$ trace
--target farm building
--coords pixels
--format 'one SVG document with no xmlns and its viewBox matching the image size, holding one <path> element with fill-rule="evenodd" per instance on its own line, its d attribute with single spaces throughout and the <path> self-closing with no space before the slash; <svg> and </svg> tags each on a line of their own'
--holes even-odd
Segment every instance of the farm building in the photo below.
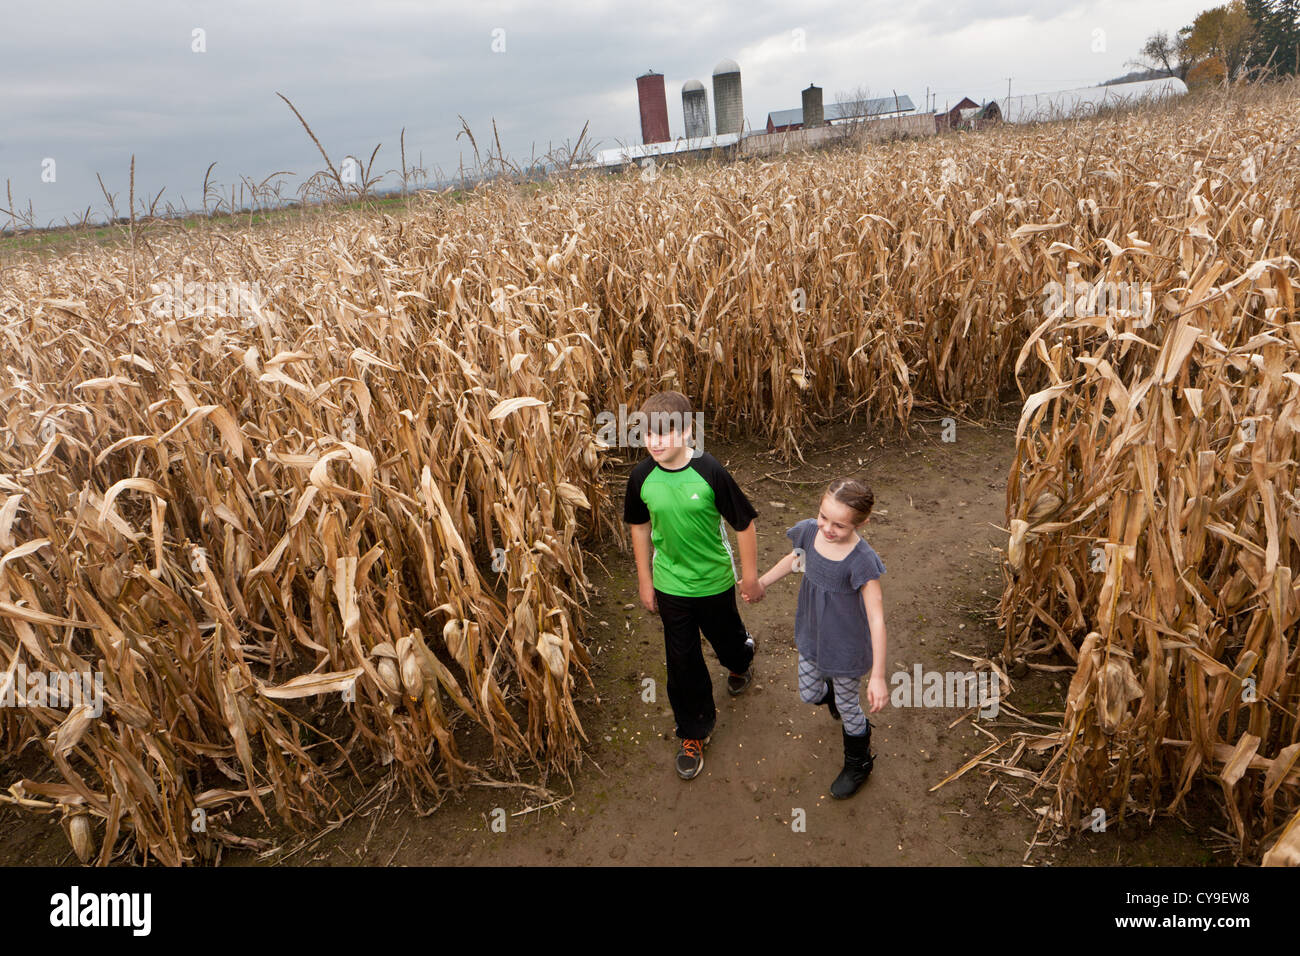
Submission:
<svg viewBox="0 0 1300 956">
<path fill-rule="evenodd" d="M 1157 79 L 1003 98 L 998 103 L 1003 121 L 1010 123 L 1029 123 L 1091 115 L 1104 106 L 1111 106 L 1161 100 L 1185 94 L 1188 88 L 1181 80 L 1171 77 Z"/>
<path fill-rule="evenodd" d="M 652 144 L 670 141 L 670 135 L 663 74 L 650 70 L 637 78 L 638 96 L 643 144 Z"/>
<path fill-rule="evenodd" d="M 800 150 L 820 148 L 839 142 L 853 141 L 860 142 L 885 140 L 897 138 L 919 138 L 936 135 L 931 114 L 912 113 L 873 118 L 856 126 L 842 124 L 766 133 L 761 132 L 748 135 L 739 142 L 739 153 L 744 156 L 766 156 Z"/>
<path fill-rule="evenodd" d="M 598 151 L 593 162 L 578 165 L 573 168 L 621 167 L 653 157 L 657 160 L 661 157 L 705 154 L 717 150 L 732 152 L 741 138 L 740 134 L 730 133 L 691 138 L 679 138 L 672 141 L 612 148 Z"/>
<path fill-rule="evenodd" d="M 901 95 L 861 100 L 848 103 L 836 103 L 824 106 L 824 120 L 829 125 L 855 120 L 872 119 L 913 112 L 916 108 L 908 95 Z M 783 132 L 804 128 L 804 111 L 802 107 L 768 113 L 766 128 L 767 133 Z"/>
<path fill-rule="evenodd" d="M 957 128 L 960 120 L 960 114 L 963 109 L 975 108 L 980 105 L 968 97 L 964 97 L 947 111 L 935 111 L 936 132 L 943 132 L 944 130 Z"/>
<path fill-rule="evenodd" d="M 996 101 L 990 101 L 982 106 L 976 106 L 960 109 L 955 128 L 965 130 L 979 130 L 1000 123 L 1002 119 L 1001 111 Z"/>
</svg>

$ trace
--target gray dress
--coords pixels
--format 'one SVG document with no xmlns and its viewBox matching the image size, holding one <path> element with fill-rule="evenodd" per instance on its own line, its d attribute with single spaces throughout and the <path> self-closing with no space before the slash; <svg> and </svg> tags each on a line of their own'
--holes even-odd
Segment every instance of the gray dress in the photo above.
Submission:
<svg viewBox="0 0 1300 956">
<path fill-rule="evenodd" d="M 864 584 L 882 576 L 886 569 L 876 552 L 862 539 L 843 560 L 835 561 L 821 555 L 813 546 L 818 531 L 816 518 L 801 521 L 786 532 L 795 547 L 804 549 L 805 565 L 797 606 L 795 626 L 797 651 L 827 677 L 860 677 L 870 672 L 872 665 L 872 649 L 869 623 L 860 590 Z"/>
</svg>

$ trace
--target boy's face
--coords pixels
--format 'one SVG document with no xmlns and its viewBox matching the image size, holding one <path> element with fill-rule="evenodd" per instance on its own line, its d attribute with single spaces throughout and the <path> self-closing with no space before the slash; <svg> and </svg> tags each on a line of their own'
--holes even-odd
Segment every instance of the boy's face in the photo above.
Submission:
<svg viewBox="0 0 1300 956">
<path fill-rule="evenodd" d="M 675 427 L 664 429 L 661 434 L 651 430 L 646 437 L 646 446 L 653 459 L 657 462 L 675 462 L 680 456 L 680 449 L 684 448 L 685 440 L 682 431 Z"/>
<path fill-rule="evenodd" d="M 828 542 L 839 542 L 847 540 L 849 536 L 855 533 L 858 526 L 855 522 L 855 514 L 849 507 L 831 496 L 826 494 L 821 503 L 817 520 L 820 533 Z"/>
</svg>

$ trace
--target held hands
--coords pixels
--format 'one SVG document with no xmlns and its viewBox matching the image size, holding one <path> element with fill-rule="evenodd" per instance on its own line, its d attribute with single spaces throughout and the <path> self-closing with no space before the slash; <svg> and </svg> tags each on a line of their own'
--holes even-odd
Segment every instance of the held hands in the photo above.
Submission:
<svg viewBox="0 0 1300 956">
<path fill-rule="evenodd" d="M 741 582 L 740 588 L 743 599 L 748 603 L 758 603 L 763 599 L 766 589 L 761 580 L 762 579 L 746 579 Z"/>
</svg>

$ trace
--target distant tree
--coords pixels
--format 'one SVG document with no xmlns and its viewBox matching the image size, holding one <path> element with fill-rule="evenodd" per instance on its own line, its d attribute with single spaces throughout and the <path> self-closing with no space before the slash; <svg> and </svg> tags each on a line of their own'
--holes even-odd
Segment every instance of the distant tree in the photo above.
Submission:
<svg viewBox="0 0 1300 956">
<path fill-rule="evenodd" d="M 1187 49 L 1194 61 L 1216 58 L 1222 61 L 1230 80 L 1235 80 L 1245 69 L 1252 50 L 1256 27 L 1247 11 L 1244 0 L 1233 0 L 1228 4 L 1203 11 L 1194 19 L 1187 41 Z"/>
<path fill-rule="evenodd" d="M 1257 70 L 1269 65 L 1276 70 L 1277 64 L 1276 48 L 1272 43 L 1271 31 L 1272 27 L 1273 0 L 1245 0 L 1245 10 L 1255 27 L 1247 60 L 1247 69 Z"/>
<path fill-rule="evenodd" d="M 846 110 L 846 118 L 842 124 L 848 127 L 857 128 L 867 121 L 867 113 L 872 96 L 869 88 L 865 85 L 860 85 L 852 89 L 839 91 L 836 95 L 836 102 Z M 828 122 L 831 117 L 827 116 Z"/>
<path fill-rule="evenodd" d="M 1111 86 L 1120 84 L 1164 78 L 1166 74 L 1163 69 L 1140 68 L 1129 72 L 1121 76 L 1112 78 L 1097 84 L 1097 86 Z"/>
<path fill-rule="evenodd" d="M 1188 45 L 1192 30 L 1191 26 L 1178 29 L 1172 38 L 1164 31 L 1158 31 L 1147 40 L 1141 51 L 1142 59 L 1131 64 L 1139 67 L 1159 70 L 1162 75 L 1185 79 L 1188 71 L 1195 62 L 1195 57 Z"/>
<path fill-rule="evenodd" d="M 1256 26 L 1247 63 L 1248 69 L 1259 70 L 1267 66 L 1272 73 L 1293 74 L 1300 72 L 1300 0 L 1244 0 L 1245 11 Z"/>
<path fill-rule="evenodd" d="M 1300 73 L 1300 0 L 1277 0 L 1272 6 L 1273 17 L 1271 21 L 1272 39 L 1277 47 L 1277 54 L 1275 59 L 1279 72 L 1294 74 Z"/>
<path fill-rule="evenodd" d="M 1228 78 L 1228 69 L 1223 59 L 1219 56 L 1215 55 L 1199 61 L 1189 70 L 1186 79 L 1186 83 L 1190 91 L 1197 91 L 1220 85 Z"/>
</svg>

